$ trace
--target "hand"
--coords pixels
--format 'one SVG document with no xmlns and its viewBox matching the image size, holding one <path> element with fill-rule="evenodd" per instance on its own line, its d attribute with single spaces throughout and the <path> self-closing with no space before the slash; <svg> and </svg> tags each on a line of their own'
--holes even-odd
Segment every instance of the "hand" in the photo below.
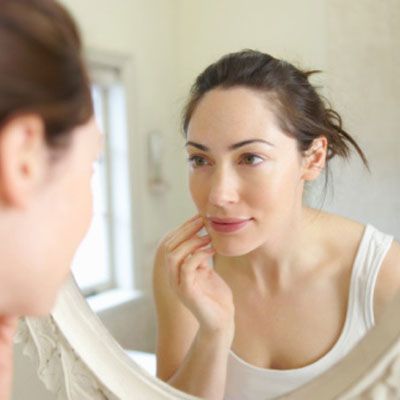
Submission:
<svg viewBox="0 0 400 400">
<path fill-rule="evenodd" d="M 13 367 L 13 337 L 16 329 L 18 318 L 14 317 L 4 316 L 0 316 L 0 400 L 8 400 L 11 388 Z"/>
<path fill-rule="evenodd" d="M 185 306 L 189 309 L 199 322 L 200 329 L 208 333 L 226 333 L 232 340 L 234 327 L 234 308 L 231 289 L 207 262 L 210 257 L 215 254 L 215 250 L 210 247 L 211 240 L 208 235 L 200 238 L 197 233 L 204 225 L 203 219 L 198 216 L 188 221 L 167 236 L 161 244 L 165 266 L 168 270 L 169 279 L 171 286 Z"/>
</svg>

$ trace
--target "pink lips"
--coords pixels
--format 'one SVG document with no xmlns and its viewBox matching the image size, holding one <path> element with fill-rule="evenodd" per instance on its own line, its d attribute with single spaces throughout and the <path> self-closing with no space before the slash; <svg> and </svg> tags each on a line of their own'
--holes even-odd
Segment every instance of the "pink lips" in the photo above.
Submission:
<svg viewBox="0 0 400 400">
<path fill-rule="evenodd" d="M 209 219 L 212 229 L 218 232 L 223 233 L 232 233 L 237 231 L 245 227 L 251 220 L 251 219 L 224 218 L 218 218 L 210 217 Z"/>
</svg>

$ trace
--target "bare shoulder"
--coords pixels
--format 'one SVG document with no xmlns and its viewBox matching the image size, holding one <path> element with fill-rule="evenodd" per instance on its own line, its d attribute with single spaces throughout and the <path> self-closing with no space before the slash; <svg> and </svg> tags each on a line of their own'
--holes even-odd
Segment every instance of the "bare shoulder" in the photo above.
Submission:
<svg viewBox="0 0 400 400">
<path fill-rule="evenodd" d="M 365 230 L 365 225 L 352 219 L 335 214 L 324 211 L 313 210 L 315 217 L 315 221 L 318 221 L 318 230 L 323 238 L 326 245 L 330 250 L 330 253 L 334 255 L 348 256 L 349 260 L 353 259 L 357 251 Z M 345 264 L 348 264 L 347 259 Z M 350 261 L 350 267 L 352 264 Z"/>
<path fill-rule="evenodd" d="M 327 242 L 332 250 L 333 254 L 339 254 L 343 261 L 343 265 L 352 266 L 351 258 L 353 253 L 353 261 L 357 252 L 365 230 L 365 225 L 345 217 L 320 211 L 318 214 L 323 232 Z M 393 300 L 395 296 L 400 290 L 400 243 L 394 239 L 383 261 L 378 274 L 374 295 L 374 310 L 375 318 L 378 320 L 387 306 Z"/>
<path fill-rule="evenodd" d="M 394 240 L 391 245 L 383 261 L 378 275 L 374 297 L 374 311 L 376 319 L 379 319 L 384 310 L 394 298 L 396 294 L 400 291 L 400 243 Z"/>
<path fill-rule="evenodd" d="M 169 283 L 169 278 L 167 269 L 164 260 L 164 245 L 162 241 L 158 247 L 154 260 L 153 277 L 153 292 L 156 309 L 157 319 L 157 343 L 156 347 L 157 361 L 157 376 L 166 382 L 174 373 L 181 364 L 189 349 L 197 330 L 198 323 L 189 311 L 181 302 Z"/>
<path fill-rule="evenodd" d="M 321 210 L 313 210 L 313 211 L 317 218 L 321 220 L 323 223 L 328 225 L 331 230 L 339 230 L 343 232 L 351 233 L 356 234 L 363 231 L 366 225 L 347 217 Z"/>
<path fill-rule="evenodd" d="M 352 271 L 360 246 L 365 230 L 365 225 L 351 219 L 323 211 L 317 210 L 310 210 L 316 215 L 310 221 L 315 221 L 313 231 L 310 236 L 315 244 L 316 242 L 320 248 L 314 251 L 317 255 L 315 258 L 318 259 L 318 254 L 321 260 L 318 264 L 322 266 L 321 270 L 323 274 L 327 274 L 330 280 L 333 272 L 337 279 L 331 282 L 339 285 L 338 287 L 340 298 L 347 298 L 349 291 Z"/>
</svg>

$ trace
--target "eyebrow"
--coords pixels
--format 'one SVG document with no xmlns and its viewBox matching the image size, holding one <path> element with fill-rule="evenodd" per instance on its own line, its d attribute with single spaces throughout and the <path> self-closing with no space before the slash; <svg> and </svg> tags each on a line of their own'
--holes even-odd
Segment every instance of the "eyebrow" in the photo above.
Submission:
<svg viewBox="0 0 400 400">
<path fill-rule="evenodd" d="M 246 140 L 236 143 L 233 144 L 228 147 L 229 150 L 234 150 L 246 145 L 254 143 L 261 143 L 269 145 L 267 146 L 275 147 L 271 142 L 261 139 L 248 139 L 250 140 Z M 186 142 L 185 147 L 192 146 L 206 152 L 210 150 L 208 147 L 202 144 L 191 141 L 187 141 L 189 142 Z"/>
</svg>

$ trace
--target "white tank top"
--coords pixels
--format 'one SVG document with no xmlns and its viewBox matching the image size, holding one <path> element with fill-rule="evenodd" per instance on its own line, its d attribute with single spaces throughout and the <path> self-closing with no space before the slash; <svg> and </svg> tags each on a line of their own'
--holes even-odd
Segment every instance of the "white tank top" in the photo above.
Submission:
<svg viewBox="0 0 400 400">
<path fill-rule="evenodd" d="M 256 367 L 244 361 L 231 351 L 228 358 L 228 367 L 224 400 L 245 400 L 272 399 L 292 391 L 313 379 L 327 370 L 348 353 L 374 324 L 373 303 L 373 297 L 376 280 L 382 262 L 394 238 L 379 231 L 371 225 L 366 225 L 352 269 L 346 318 L 342 331 L 337 341 L 330 351 L 315 362 L 304 367 L 286 370 L 276 370 Z"/>
</svg>

